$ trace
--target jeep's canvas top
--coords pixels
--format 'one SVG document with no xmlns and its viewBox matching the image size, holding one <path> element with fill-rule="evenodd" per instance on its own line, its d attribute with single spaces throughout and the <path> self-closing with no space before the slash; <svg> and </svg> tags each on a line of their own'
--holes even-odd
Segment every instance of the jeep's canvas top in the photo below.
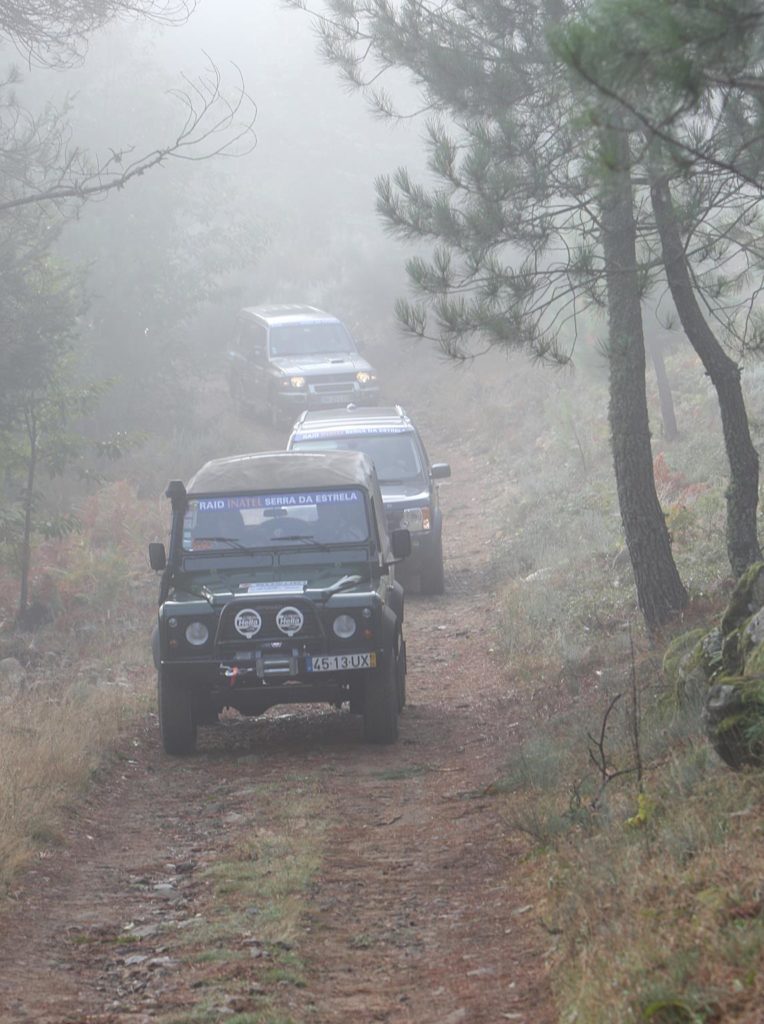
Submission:
<svg viewBox="0 0 764 1024">
<path fill-rule="evenodd" d="M 337 451 L 328 453 L 267 452 L 229 457 L 209 461 L 192 477 L 187 486 L 188 496 L 240 493 L 240 492 L 361 486 L 367 489 L 374 497 L 378 487 L 375 471 L 370 459 L 361 452 Z"/>
</svg>

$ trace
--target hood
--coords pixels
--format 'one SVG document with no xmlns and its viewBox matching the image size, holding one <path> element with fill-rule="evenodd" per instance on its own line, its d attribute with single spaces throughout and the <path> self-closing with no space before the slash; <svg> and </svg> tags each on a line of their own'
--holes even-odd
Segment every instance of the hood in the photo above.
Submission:
<svg viewBox="0 0 764 1024">
<path fill-rule="evenodd" d="M 360 371 L 373 372 L 371 365 L 358 353 L 332 353 L 309 356 L 279 356 L 271 359 L 272 365 L 286 374 L 292 375 L 297 374 L 314 377 L 323 375 L 344 374 L 354 374 Z"/>
<path fill-rule="evenodd" d="M 261 599 L 283 600 L 300 597 L 306 592 L 327 591 L 327 598 L 333 592 L 349 592 L 368 589 L 368 564 L 361 562 L 340 567 L 322 564 L 281 567 L 271 570 L 248 568 L 238 565 L 209 576 L 205 573 L 195 573 L 181 574 L 176 581 L 175 598 L 181 601 L 200 599 L 215 607 L 225 604 L 233 597 L 250 597 L 254 600 Z"/>
<path fill-rule="evenodd" d="M 428 489 L 422 489 L 422 480 L 414 480 L 410 484 L 398 483 L 380 484 L 384 506 L 386 510 L 395 510 L 409 507 L 425 505 L 430 503 L 430 494 Z"/>
</svg>

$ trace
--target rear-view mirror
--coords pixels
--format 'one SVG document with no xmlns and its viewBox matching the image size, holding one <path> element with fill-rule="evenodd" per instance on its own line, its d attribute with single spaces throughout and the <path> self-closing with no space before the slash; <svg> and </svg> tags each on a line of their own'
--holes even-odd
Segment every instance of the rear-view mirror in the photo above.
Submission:
<svg viewBox="0 0 764 1024">
<path fill-rule="evenodd" d="M 155 542 L 149 544 L 149 560 L 151 568 L 157 571 L 161 571 L 165 569 L 167 564 L 165 547 L 163 543 Z"/>
<path fill-rule="evenodd" d="M 431 476 L 435 479 L 451 477 L 451 466 L 447 463 L 436 463 L 431 466 Z"/>
</svg>

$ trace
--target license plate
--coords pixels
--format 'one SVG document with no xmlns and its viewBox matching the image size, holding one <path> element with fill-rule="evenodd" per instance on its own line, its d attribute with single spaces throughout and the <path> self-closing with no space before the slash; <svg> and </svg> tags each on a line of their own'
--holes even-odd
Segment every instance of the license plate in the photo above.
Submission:
<svg viewBox="0 0 764 1024">
<path fill-rule="evenodd" d="M 376 667 L 376 652 L 367 652 L 369 653 L 315 656 L 307 658 L 307 670 L 313 672 L 325 672 L 347 670 L 367 669 Z"/>
</svg>

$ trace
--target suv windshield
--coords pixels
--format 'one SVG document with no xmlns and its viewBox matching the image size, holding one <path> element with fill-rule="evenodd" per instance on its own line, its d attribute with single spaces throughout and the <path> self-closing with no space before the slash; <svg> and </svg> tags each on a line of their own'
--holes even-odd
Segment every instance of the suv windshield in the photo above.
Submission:
<svg viewBox="0 0 764 1024">
<path fill-rule="evenodd" d="M 399 482 L 406 483 L 424 479 L 424 469 L 413 434 L 407 432 L 378 435 L 367 435 L 355 437 L 317 438 L 302 440 L 298 437 L 294 439 L 291 448 L 296 451 L 315 451 L 348 450 L 363 452 L 371 458 L 376 468 L 380 484 Z"/>
<path fill-rule="evenodd" d="M 269 335 L 271 357 L 315 355 L 333 353 L 349 353 L 357 351 L 352 338 L 343 325 L 337 321 L 299 323 L 278 325 L 271 327 Z"/>
<path fill-rule="evenodd" d="M 307 492 L 267 493 L 193 498 L 189 500 L 183 524 L 183 550 L 189 552 L 296 548 L 302 546 L 366 542 L 370 537 L 364 493 L 359 489 L 334 489 Z"/>
</svg>

